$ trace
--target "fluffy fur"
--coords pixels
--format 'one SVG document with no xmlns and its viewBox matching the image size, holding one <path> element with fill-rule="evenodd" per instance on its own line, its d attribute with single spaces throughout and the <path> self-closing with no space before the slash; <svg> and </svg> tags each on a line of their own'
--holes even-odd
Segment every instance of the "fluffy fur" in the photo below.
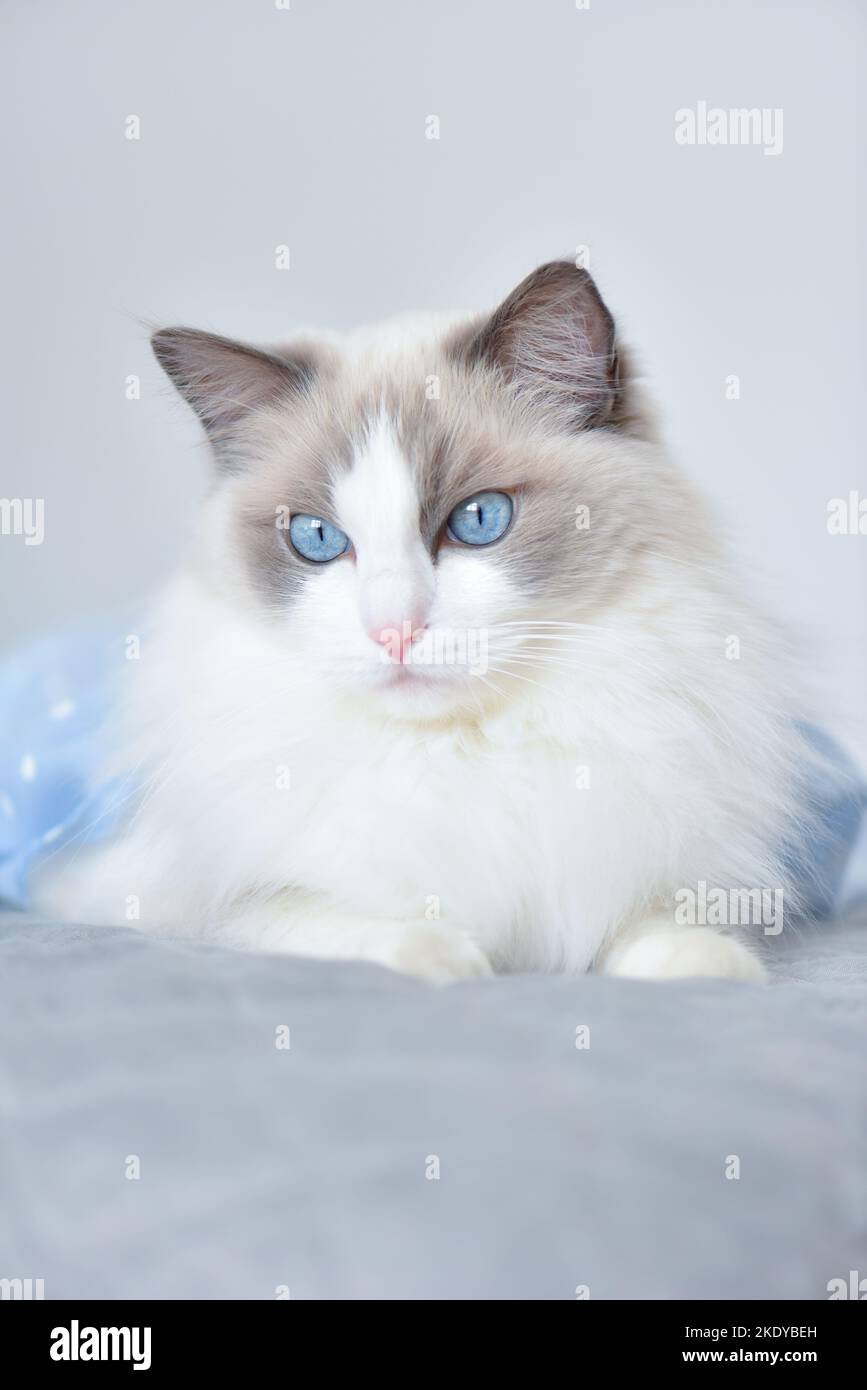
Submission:
<svg viewBox="0 0 867 1390">
<path fill-rule="evenodd" d="M 207 428 L 217 465 L 186 566 L 155 606 L 140 660 L 125 671 L 116 771 L 134 770 L 126 831 L 110 848 L 53 863 L 38 889 L 43 906 L 68 918 L 210 934 L 244 947 L 371 960 L 437 980 L 508 970 L 584 971 L 591 966 L 648 977 L 706 974 L 759 978 L 762 971 L 743 938 L 674 924 L 674 894 L 693 884 L 787 888 L 780 850 L 800 813 L 806 760 L 781 649 L 738 590 L 705 505 L 665 456 L 592 280 L 566 262 L 535 271 L 491 318 L 421 319 L 262 351 L 183 329 L 155 335 L 156 354 Z M 507 490 L 516 504 L 511 530 L 490 547 L 458 546 L 443 529 L 451 508 L 481 489 Z M 318 566 L 293 553 L 284 522 L 299 511 L 327 518 L 352 538 L 350 553 Z M 411 662 L 383 651 L 382 631 L 409 623 Z M 460 634 L 484 636 L 486 663 L 472 642 L 463 651 Z M 451 659 L 436 659 L 443 638 Z"/>
</svg>

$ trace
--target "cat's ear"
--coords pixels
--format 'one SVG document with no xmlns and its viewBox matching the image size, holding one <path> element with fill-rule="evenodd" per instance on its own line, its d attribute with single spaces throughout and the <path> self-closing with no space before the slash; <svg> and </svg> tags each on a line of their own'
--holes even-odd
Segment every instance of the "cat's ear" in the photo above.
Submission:
<svg viewBox="0 0 867 1390">
<path fill-rule="evenodd" d="M 469 364 L 485 363 L 496 368 L 510 386 L 560 428 L 575 430 L 615 422 L 620 386 L 614 322 L 589 273 L 566 260 L 545 264 L 530 274 L 479 328 L 462 348 Z"/>
<path fill-rule="evenodd" d="M 311 383 L 315 370 L 311 357 L 302 354 L 282 355 L 205 332 L 183 327 L 161 329 L 152 335 L 151 344 L 157 359 L 177 389 L 198 415 L 219 459 L 228 453 L 241 425 L 256 411 L 303 392 Z"/>
</svg>

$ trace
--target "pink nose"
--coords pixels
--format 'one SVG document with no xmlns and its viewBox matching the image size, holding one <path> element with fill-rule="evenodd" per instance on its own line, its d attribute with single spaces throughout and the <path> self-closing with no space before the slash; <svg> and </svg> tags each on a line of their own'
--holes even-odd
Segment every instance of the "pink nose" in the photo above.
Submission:
<svg viewBox="0 0 867 1390">
<path fill-rule="evenodd" d="M 389 660 L 396 663 L 406 663 L 410 658 L 410 653 L 413 642 L 425 631 L 425 624 L 411 619 L 406 619 L 399 622 L 395 622 L 373 628 L 368 632 L 371 639 L 379 644 L 385 649 Z"/>
</svg>

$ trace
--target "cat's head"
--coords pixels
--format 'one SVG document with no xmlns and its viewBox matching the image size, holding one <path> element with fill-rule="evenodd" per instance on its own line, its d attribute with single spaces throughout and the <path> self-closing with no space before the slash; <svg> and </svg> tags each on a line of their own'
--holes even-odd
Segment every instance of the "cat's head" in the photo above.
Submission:
<svg viewBox="0 0 867 1390">
<path fill-rule="evenodd" d="M 338 340 L 325 337 L 265 350 L 182 327 L 159 331 L 152 341 L 159 362 L 205 426 L 216 462 L 216 483 L 204 512 L 203 562 L 209 581 L 239 598 L 322 684 L 408 717 L 440 717 L 496 699 L 517 681 L 535 682 L 541 643 L 550 651 L 559 624 L 589 620 L 634 580 L 633 558 L 663 524 L 666 488 L 616 342 L 613 321 L 587 271 L 556 261 L 533 272 L 491 316 L 400 322 Z"/>
</svg>

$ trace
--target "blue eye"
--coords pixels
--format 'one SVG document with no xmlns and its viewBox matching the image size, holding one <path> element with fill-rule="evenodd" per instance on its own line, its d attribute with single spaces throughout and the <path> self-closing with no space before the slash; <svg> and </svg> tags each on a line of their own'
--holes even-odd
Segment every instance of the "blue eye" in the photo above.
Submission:
<svg viewBox="0 0 867 1390">
<path fill-rule="evenodd" d="M 509 527 L 513 513 L 513 502 L 508 494 L 494 491 L 476 493 L 458 505 L 450 514 L 447 524 L 447 531 L 451 538 L 464 544 L 480 546 L 489 544 L 501 537 Z"/>
<path fill-rule="evenodd" d="M 303 514 L 298 514 L 291 517 L 289 528 L 289 535 L 294 548 L 302 557 L 315 562 L 323 563 L 333 560 L 346 551 L 350 545 L 349 538 L 340 530 L 321 518 Z"/>
</svg>

